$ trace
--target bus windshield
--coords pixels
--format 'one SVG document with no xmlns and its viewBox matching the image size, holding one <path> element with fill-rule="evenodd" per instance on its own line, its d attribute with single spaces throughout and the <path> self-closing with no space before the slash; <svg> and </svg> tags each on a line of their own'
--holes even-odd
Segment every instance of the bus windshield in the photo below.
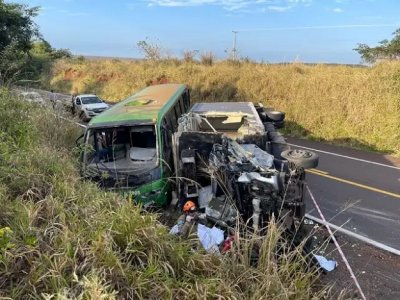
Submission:
<svg viewBox="0 0 400 300">
<path fill-rule="evenodd" d="M 96 170 L 102 172 L 106 172 L 110 174 L 129 174 L 133 171 L 136 175 L 156 168 L 158 164 L 156 129 L 155 124 L 149 125 L 125 126 L 110 128 L 92 128 L 88 133 L 86 142 L 87 146 L 84 155 L 84 164 L 92 170 Z"/>
</svg>

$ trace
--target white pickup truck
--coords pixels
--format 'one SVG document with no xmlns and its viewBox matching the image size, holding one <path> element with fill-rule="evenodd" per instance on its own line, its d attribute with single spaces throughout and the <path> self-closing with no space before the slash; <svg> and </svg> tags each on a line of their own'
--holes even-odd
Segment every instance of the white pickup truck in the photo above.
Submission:
<svg viewBox="0 0 400 300">
<path fill-rule="evenodd" d="M 88 121 L 102 112 L 109 108 L 109 105 L 104 102 L 97 96 L 93 94 L 82 94 L 74 97 L 72 101 L 72 113 L 78 115 L 80 119 L 84 121 Z"/>
</svg>

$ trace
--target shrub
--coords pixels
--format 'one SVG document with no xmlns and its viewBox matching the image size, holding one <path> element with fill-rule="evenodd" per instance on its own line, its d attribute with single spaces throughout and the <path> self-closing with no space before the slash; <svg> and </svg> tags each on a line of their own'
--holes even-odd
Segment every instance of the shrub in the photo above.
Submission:
<svg viewBox="0 0 400 300">
<path fill-rule="evenodd" d="M 200 58 L 201 58 L 201 63 L 204 65 L 209 66 L 213 65 L 215 61 L 215 57 L 213 53 L 211 52 L 206 52 L 202 54 Z"/>
</svg>

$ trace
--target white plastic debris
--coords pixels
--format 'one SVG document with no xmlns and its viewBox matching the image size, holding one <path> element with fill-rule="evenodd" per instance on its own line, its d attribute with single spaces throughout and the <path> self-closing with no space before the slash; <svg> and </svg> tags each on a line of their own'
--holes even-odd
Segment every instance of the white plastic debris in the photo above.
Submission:
<svg viewBox="0 0 400 300">
<path fill-rule="evenodd" d="M 205 208 L 213 197 L 212 186 L 210 185 L 204 187 L 199 190 L 199 200 L 198 200 L 200 209 L 201 208 Z"/>
<path fill-rule="evenodd" d="M 220 253 L 219 250 L 218 245 L 222 243 L 224 239 L 224 233 L 221 229 L 214 227 L 210 228 L 204 225 L 200 224 L 198 224 L 197 233 L 199 239 L 202 245 L 207 252 L 212 253 Z"/>
<path fill-rule="evenodd" d="M 170 229 L 169 234 L 176 235 L 178 234 L 180 229 L 178 224 L 175 225 Z"/>
<path fill-rule="evenodd" d="M 326 272 L 330 272 L 334 270 L 337 266 L 337 262 L 333 260 L 328 260 L 324 257 L 319 255 L 314 255 L 314 256 L 317 260 L 321 268 L 325 270 Z"/>
</svg>

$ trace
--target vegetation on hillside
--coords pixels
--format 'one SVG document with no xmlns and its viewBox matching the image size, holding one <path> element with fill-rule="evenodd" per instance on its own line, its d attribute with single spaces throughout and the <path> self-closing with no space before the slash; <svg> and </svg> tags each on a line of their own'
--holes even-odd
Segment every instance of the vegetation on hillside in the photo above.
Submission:
<svg viewBox="0 0 400 300">
<path fill-rule="evenodd" d="M 259 101 L 270 107 L 274 107 L 287 113 L 287 124 L 286 133 L 295 136 L 328 141 L 357 148 L 379 151 L 400 155 L 400 62 L 382 63 L 370 68 L 360 67 L 317 65 L 311 66 L 298 63 L 282 65 L 271 65 L 248 62 L 235 63 L 228 61 L 213 63 L 199 63 L 192 60 L 182 61 L 171 59 L 154 62 L 146 61 L 96 60 L 92 61 L 79 60 L 70 60 L 58 61 L 54 66 L 48 80 L 48 87 L 68 93 L 95 92 L 107 100 L 119 101 L 146 85 L 169 82 L 187 83 L 192 88 L 192 97 L 194 101 Z"/>
<path fill-rule="evenodd" d="M 63 49 L 57 50 L 51 47 L 47 41 L 43 40 L 33 19 L 37 14 L 39 9 L 36 7 L 29 7 L 23 4 L 11 3 L 5 3 L 4 0 L 0 0 L 0 86 L 5 85 L 10 85 L 16 83 L 20 83 L 27 80 L 38 80 L 43 72 L 48 72 L 50 65 L 55 59 L 62 58 L 71 57 L 70 51 Z"/>
<path fill-rule="evenodd" d="M 0 94 L 0 203 L 0 298 L 25 299 L 260 299 L 321 299 L 323 291 L 315 292 L 316 273 L 305 270 L 303 260 L 297 251 L 290 252 L 280 251 L 279 260 L 275 253 L 280 239 L 279 230 L 272 224 L 268 235 L 262 240 L 253 239 L 249 241 L 241 239 L 229 255 L 221 256 L 206 254 L 201 250 L 193 251 L 192 247 L 196 248 L 194 241 L 180 240 L 168 234 L 168 229 L 157 220 L 158 215 L 142 212 L 139 207 L 115 194 L 101 191 L 92 183 L 84 181 L 79 177 L 74 158 L 74 139 L 80 133 L 76 126 L 56 117 L 51 112 L 22 101 L 3 89 Z M 254 244 L 260 246 L 260 260 L 257 266 L 251 263 L 250 258 Z"/>
</svg>

